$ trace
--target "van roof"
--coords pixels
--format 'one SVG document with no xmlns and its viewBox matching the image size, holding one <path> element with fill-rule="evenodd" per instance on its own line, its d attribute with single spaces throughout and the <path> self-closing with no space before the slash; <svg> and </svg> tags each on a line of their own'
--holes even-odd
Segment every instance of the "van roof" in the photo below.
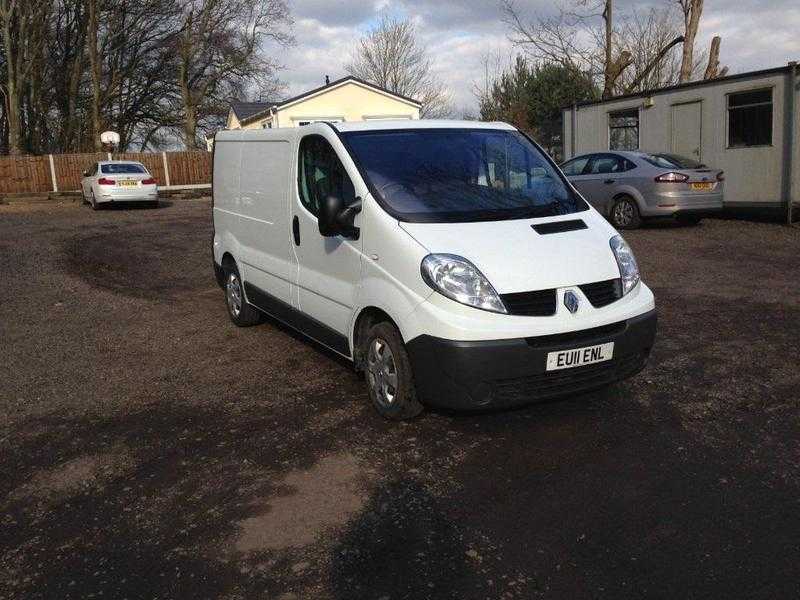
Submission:
<svg viewBox="0 0 800 600">
<path fill-rule="evenodd" d="M 306 133 L 319 132 L 321 128 L 334 127 L 338 132 L 391 130 L 406 129 L 411 130 L 448 128 L 457 129 L 487 129 L 516 131 L 513 126 L 503 122 L 487 122 L 464 120 L 432 120 L 388 119 L 386 120 L 374 120 L 355 122 L 347 122 L 333 123 L 317 122 L 301 127 L 294 127 L 220 130 L 215 135 L 215 142 L 234 141 L 279 140 L 288 141 Z"/>
<path fill-rule="evenodd" d="M 515 130 L 513 126 L 503 122 L 489 122 L 466 120 L 428 119 L 398 119 L 372 120 L 365 121 L 332 123 L 339 132 L 405 129 L 437 129 L 442 128 L 475 129 L 496 129 Z"/>
</svg>

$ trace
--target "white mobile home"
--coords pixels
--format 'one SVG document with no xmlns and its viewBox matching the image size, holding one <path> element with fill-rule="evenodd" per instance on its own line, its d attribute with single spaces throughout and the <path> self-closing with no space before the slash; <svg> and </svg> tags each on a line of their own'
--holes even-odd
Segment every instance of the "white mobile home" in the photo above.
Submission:
<svg viewBox="0 0 800 600">
<path fill-rule="evenodd" d="M 800 97 L 796 63 L 783 67 L 734 75 L 713 80 L 694 82 L 606 100 L 579 104 L 564 110 L 564 159 L 585 153 L 608 150 L 639 150 L 653 152 L 672 152 L 702 161 L 710 166 L 723 169 L 726 175 L 725 204 L 727 208 L 760 208 L 787 209 L 791 198 L 796 205 L 800 200 Z"/>
</svg>

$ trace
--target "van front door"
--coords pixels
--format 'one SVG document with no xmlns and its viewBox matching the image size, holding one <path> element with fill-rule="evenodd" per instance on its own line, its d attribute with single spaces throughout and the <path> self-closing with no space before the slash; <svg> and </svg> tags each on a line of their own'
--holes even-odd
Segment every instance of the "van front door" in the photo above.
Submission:
<svg viewBox="0 0 800 600">
<path fill-rule="evenodd" d="M 355 303 L 355 293 L 360 280 L 361 264 L 361 241 L 346 239 L 341 236 L 325 237 L 319 233 L 317 215 L 326 198 L 331 195 L 340 197 L 347 206 L 357 198 L 352 178 L 333 146 L 338 146 L 342 156 L 347 156 L 339 141 L 332 133 L 330 140 L 319 133 L 303 136 L 299 143 L 296 166 L 297 182 L 293 205 L 292 242 L 298 263 L 298 306 L 308 320 L 303 329 L 310 335 L 338 352 L 349 356 L 348 334 Z M 351 161 L 347 161 L 354 176 L 356 171 Z"/>
</svg>

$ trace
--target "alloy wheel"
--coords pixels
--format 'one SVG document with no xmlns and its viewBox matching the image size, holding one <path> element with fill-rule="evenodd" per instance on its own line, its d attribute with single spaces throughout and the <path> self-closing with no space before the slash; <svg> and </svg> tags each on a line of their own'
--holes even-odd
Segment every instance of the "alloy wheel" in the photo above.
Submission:
<svg viewBox="0 0 800 600">
<path fill-rule="evenodd" d="M 242 297 L 241 286 L 238 278 L 235 273 L 229 273 L 226 285 L 226 297 L 229 309 L 235 318 L 240 315 L 242 308 Z"/>
<path fill-rule="evenodd" d="M 398 377 L 394 356 L 387 342 L 380 338 L 375 338 L 370 345 L 367 358 L 367 375 L 370 388 L 374 391 L 379 403 L 387 407 L 392 405 L 397 395 Z"/>
<path fill-rule="evenodd" d="M 634 219 L 634 208 L 630 201 L 626 200 L 622 200 L 616 204 L 614 208 L 614 219 L 617 225 L 624 227 L 630 226 Z"/>
</svg>

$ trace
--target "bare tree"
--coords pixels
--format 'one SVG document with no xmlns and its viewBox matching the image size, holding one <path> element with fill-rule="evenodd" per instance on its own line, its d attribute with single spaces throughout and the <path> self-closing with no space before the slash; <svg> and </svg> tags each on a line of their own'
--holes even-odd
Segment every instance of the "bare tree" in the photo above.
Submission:
<svg viewBox="0 0 800 600">
<path fill-rule="evenodd" d="M 628 48 L 632 57 L 632 63 L 620 77 L 614 89 L 614 94 L 621 94 L 649 90 L 677 83 L 680 70 L 680 54 L 674 50 L 682 41 L 680 20 L 673 6 L 668 5 L 658 8 L 653 6 L 648 10 L 635 9 L 621 19 L 618 34 L 619 47 Z"/>
<path fill-rule="evenodd" d="M 502 9 L 511 32 L 510 39 L 537 60 L 557 64 L 589 74 L 601 83 L 603 98 L 608 98 L 621 91 L 623 78 L 632 65 L 637 65 L 634 87 L 639 87 L 668 55 L 671 49 L 682 42 L 683 38 L 677 34 L 670 39 L 659 39 L 659 47 L 650 49 L 654 40 L 634 40 L 636 45 L 629 45 L 630 39 L 625 39 L 615 27 L 613 0 L 572 0 L 559 6 L 559 14 L 549 17 L 538 17 L 527 21 L 516 7 L 513 0 L 502 0 Z M 647 46 L 646 61 L 642 62 L 642 55 L 639 51 Z M 658 29 L 654 27 L 643 31 L 650 34 L 659 33 Z"/>
<path fill-rule="evenodd" d="M 266 41 L 288 42 L 291 20 L 284 0 L 0 0 L 0 152 L 77 152 L 99 148 L 99 132 L 110 128 L 121 134 L 120 150 L 130 147 L 149 148 L 174 143 L 175 133 L 194 148 L 198 131 L 222 122 L 230 98 L 257 87 L 266 93 L 277 89 L 276 62 L 269 57 Z"/>
<path fill-rule="evenodd" d="M 87 8 L 85 0 L 61 0 L 55 4 L 48 46 L 50 50 L 50 67 L 52 76 L 52 108 L 57 111 L 57 122 L 61 123 L 61 128 L 55 135 L 52 144 L 66 152 L 80 150 L 80 136 L 81 126 L 78 115 L 81 87 L 84 79 L 86 62 Z"/>
<path fill-rule="evenodd" d="M 38 62 L 36 58 L 41 55 L 45 41 L 42 26 L 49 12 L 48 7 L 49 3 L 42 0 L 0 0 L 0 24 L 5 62 L 5 80 L 1 86 L 8 131 L 8 148 L 10 154 L 23 154 L 22 123 L 22 101 Z"/>
<path fill-rule="evenodd" d="M 274 75 L 278 67 L 277 62 L 261 54 L 262 45 L 269 41 L 285 47 L 294 41 L 289 31 L 292 21 L 287 5 L 283 0 L 182 0 L 181 25 L 177 35 L 177 79 L 183 115 L 183 139 L 187 148 L 200 147 L 197 132 L 198 126 L 208 113 L 219 113 L 223 97 L 232 95 L 245 85 L 276 86 Z"/>
<path fill-rule="evenodd" d="M 441 118 L 453 114 L 452 95 L 433 71 L 433 62 L 427 50 L 418 40 L 415 25 L 409 20 L 398 20 L 384 14 L 377 25 L 359 41 L 354 51 L 350 63 L 344 68 L 348 73 L 396 93 L 419 101 L 422 105 L 421 114 L 422 118 Z"/>
</svg>

